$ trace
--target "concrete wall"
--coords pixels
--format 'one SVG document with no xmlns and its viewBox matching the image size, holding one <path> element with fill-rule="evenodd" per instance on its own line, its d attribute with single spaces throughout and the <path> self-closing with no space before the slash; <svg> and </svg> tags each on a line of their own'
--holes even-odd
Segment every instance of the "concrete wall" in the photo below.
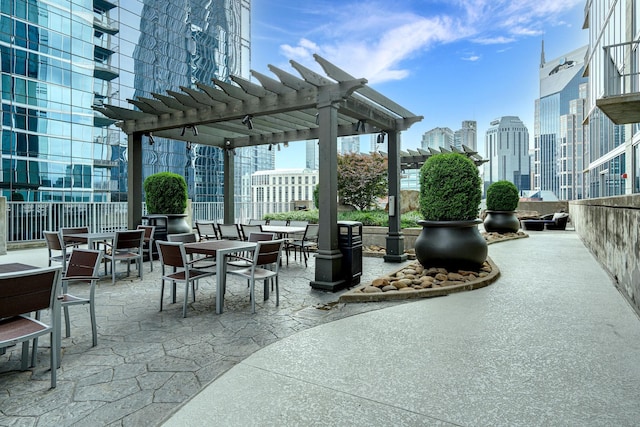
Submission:
<svg viewBox="0 0 640 427">
<path fill-rule="evenodd" d="M 562 211 L 568 212 L 569 208 L 569 201 L 520 201 L 517 208 L 517 211 L 525 211 L 527 212 L 534 211 L 538 212 L 540 216 L 558 212 Z"/>
<path fill-rule="evenodd" d="M 640 194 L 631 195 L 573 201 L 569 205 L 569 213 L 576 231 L 583 242 L 613 278 L 620 290 L 629 300 L 640 314 L 640 234 L 639 230 L 640 218 Z"/>
<path fill-rule="evenodd" d="M 363 226 L 363 245 L 367 246 L 378 245 L 376 246 L 386 247 L 386 238 L 388 231 L 388 227 Z M 404 246 L 405 250 L 414 248 L 416 238 L 422 230 L 422 228 L 406 228 L 402 230 L 404 238 Z"/>
</svg>

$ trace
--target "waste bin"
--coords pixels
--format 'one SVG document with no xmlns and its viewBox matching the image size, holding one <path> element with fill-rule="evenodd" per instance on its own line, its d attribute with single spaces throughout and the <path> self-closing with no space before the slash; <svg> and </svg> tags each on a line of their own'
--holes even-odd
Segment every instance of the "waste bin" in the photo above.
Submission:
<svg viewBox="0 0 640 427">
<path fill-rule="evenodd" d="M 154 259 L 158 259 L 157 251 L 157 247 L 154 242 L 158 240 L 167 241 L 168 223 L 168 219 L 167 215 L 153 214 L 148 215 L 142 216 L 142 225 L 155 226 L 153 238 L 153 247 L 152 251 Z"/>
<path fill-rule="evenodd" d="M 362 272 L 362 223 L 355 221 L 338 221 L 338 244 L 343 256 L 342 263 L 342 275 L 346 282 L 352 285 L 356 285 L 360 283 Z"/>
</svg>

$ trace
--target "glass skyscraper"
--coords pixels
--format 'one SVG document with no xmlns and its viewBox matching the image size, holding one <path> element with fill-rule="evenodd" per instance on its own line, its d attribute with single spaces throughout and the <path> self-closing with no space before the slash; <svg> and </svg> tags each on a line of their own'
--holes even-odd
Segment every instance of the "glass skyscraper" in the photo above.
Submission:
<svg viewBox="0 0 640 427">
<path fill-rule="evenodd" d="M 105 103 L 129 108 L 128 100 L 141 96 L 158 99 L 158 106 L 167 90 L 180 91 L 180 87 L 196 88 L 196 82 L 211 84 L 212 77 L 227 82 L 232 74 L 248 78 L 250 66 L 250 0 L 146 0 L 142 1 L 72 0 L 2 0 L 0 10 L 0 35 L 2 107 L 2 194 L 9 198 L 36 201 L 122 201 L 127 194 L 127 138 L 112 121 L 91 108 Z M 154 137 L 153 144 L 145 138 L 144 176 L 160 171 L 170 171 L 182 174 L 187 179 L 190 197 L 195 201 L 222 201 L 222 149 Z M 236 201 L 250 201 L 249 177 L 253 172 L 271 167 L 274 153 L 268 153 L 265 146 L 236 150 Z"/>
</svg>

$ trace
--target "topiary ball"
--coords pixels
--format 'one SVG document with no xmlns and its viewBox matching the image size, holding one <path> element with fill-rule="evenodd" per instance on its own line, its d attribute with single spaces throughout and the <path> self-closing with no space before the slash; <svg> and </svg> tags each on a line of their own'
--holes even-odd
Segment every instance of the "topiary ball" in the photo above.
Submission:
<svg viewBox="0 0 640 427">
<path fill-rule="evenodd" d="M 144 180 L 145 201 L 148 214 L 167 214 L 171 215 L 184 213 L 187 206 L 188 195 L 186 182 L 183 176 L 175 173 L 167 172 L 161 172 L 149 176 Z"/>
<path fill-rule="evenodd" d="M 493 183 L 488 187 L 487 192 L 486 204 L 488 210 L 499 211 L 515 211 L 518 205 L 520 196 L 517 187 L 511 182 L 505 180 L 501 180 Z"/>
<path fill-rule="evenodd" d="M 421 214 L 425 220 L 436 221 L 463 221 L 477 219 L 482 194 L 481 187 L 481 180 L 478 168 L 473 161 L 464 155 L 457 153 L 436 154 L 428 159 L 422 167 L 420 173 L 420 195 L 419 202 Z"/>
</svg>

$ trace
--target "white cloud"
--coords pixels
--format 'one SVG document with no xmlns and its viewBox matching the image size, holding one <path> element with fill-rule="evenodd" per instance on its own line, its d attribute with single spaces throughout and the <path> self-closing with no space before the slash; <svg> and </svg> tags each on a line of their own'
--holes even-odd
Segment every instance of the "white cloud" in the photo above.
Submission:
<svg viewBox="0 0 640 427">
<path fill-rule="evenodd" d="M 437 44 L 444 44 L 462 40 L 485 45 L 499 44 L 507 45 L 523 37 L 539 36 L 546 25 L 568 25 L 559 18 L 561 14 L 584 2 L 579 0 L 451 0 L 445 3 L 435 2 L 438 6 L 447 5 L 442 8 L 425 8 L 421 11 L 399 10 L 402 6 L 376 0 L 353 3 L 343 3 L 336 9 L 325 3 L 314 8 L 313 17 L 322 21 L 314 27 L 308 28 L 296 45 L 283 44 L 280 49 L 284 55 L 308 66 L 317 68 L 312 56 L 315 52 L 356 77 L 367 77 L 370 83 L 402 79 L 412 72 L 406 65 L 408 61 Z M 480 55 L 472 54 L 460 58 L 469 61 L 480 60 Z"/>
</svg>

